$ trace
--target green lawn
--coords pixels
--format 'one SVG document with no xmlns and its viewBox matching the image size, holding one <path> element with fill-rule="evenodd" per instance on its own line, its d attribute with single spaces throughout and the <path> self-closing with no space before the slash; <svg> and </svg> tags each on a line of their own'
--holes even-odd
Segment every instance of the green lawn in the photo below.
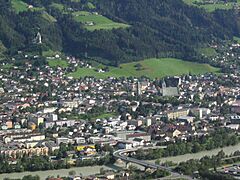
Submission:
<svg viewBox="0 0 240 180">
<path fill-rule="evenodd" d="M 112 117 L 115 117 L 117 115 L 113 113 L 104 113 L 100 115 L 95 117 L 94 119 L 104 119 Z"/>
<path fill-rule="evenodd" d="M 56 55 L 62 55 L 62 53 L 57 51 L 54 51 L 50 49 L 42 52 L 44 53 L 42 55 L 45 57 L 52 57 Z"/>
<path fill-rule="evenodd" d="M 128 63 L 120 65 L 120 68 L 112 67 L 109 68 L 109 72 L 102 73 L 98 73 L 95 68 L 90 69 L 86 68 L 80 68 L 75 72 L 69 74 L 68 76 L 75 77 L 73 78 L 78 78 L 88 76 L 92 76 L 97 78 L 118 77 L 129 77 L 131 76 L 136 77 L 147 76 L 151 78 L 161 78 L 167 76 L 179 75 L 191 73 L 194 74 L 201 74 L 209 72 L 218 72 L 221 70 L 219 69 L 211 66 L 207 64 L 202 64 L 184 61 L 176 59 L 168 58 L 157 59 L 151 58 L 153 59 L 148 59 L 143 61 Z M 141 70 L 137 70 L 135 66 L 139 62 L 142 66 Z"/>
<path fill-rule="evenodd" d="M 67 61 L 59 59 L 55 59 L 53 60 L 48 60 L 48 62 L 49 66 L 53 68 L 58 67 L 67 68 L 68 66 L 68 65 Z"/>
<path fill-rule="evenodd" d="M 209 48 L 202 48 L 198 49 L 199 53 L 200 53 L 208 57 L 212 57 L 217 55 L 217 53 L 215 49 L 213 48 L 207 47 Z"/>
<path fill-rule="evenodd" d="M 92 22 L 95 25 L 85 25 L 85 28 L 91 31 L 95 30 L 99 30 L 103 29 L 106 30 L 110 30 L 114 28 L 124 28 L 129 27 L 129 25 L 121 23 L 114 22 L 106 17 L 105 17 L 101 15 L 92 14 L 92 13 L 84 11 L 76 11 L 78 12 L 74 12 L 73 15 L 76 21 L 79 22 L 84 23 L 84 24 Z"/>
<path fill-rule="evenodd" d="M 215 11 L 217 9 L 232 9 L 234 7 L 234 3 L 232 2 L 225 3 L 221 2 L 213 4 L 206 4 L 208 3 L 201 5 L 196 4 L 198 3 L 202 3 L 205 1 L 203 0 L 183 0 L 186 4 L 195 6 L 200 8 L 204 8 L 206 11 L 211 12 Z M 237 2 L 240 6 L 240 0 L 239 0 Z"/>
</svg>

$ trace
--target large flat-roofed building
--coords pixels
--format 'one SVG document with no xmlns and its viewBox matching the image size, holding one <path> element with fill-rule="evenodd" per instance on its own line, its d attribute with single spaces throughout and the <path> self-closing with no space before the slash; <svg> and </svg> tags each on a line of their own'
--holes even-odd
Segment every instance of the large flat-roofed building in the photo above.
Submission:
<svg viewBox="0 0 240 180">
<path fill-rule="evenodd" d="M 234 113 L 240 114 L 240 100 L 238 100 L 234 102 L 231 107 L 231 111 Z"/>
<path fill-rule="evenodd" d="M 189 109 L 179 109 L 175 110 L 167 112 L 167 115 L 168 119 L 176 119 L 182 116 L 187 116 L 189 113 Z"/>
<path fill-rule="evenodd" d="M 140 138 L 145 140 L 146 141 L 151 141 L 151 135 L 148 134 L 148 133 L 140 131 L 119 131 L 115 133 L 116 137 L 120 138 L 118 139 L 127 140 L 132 140 L 136 138 Z"/>
</svg>

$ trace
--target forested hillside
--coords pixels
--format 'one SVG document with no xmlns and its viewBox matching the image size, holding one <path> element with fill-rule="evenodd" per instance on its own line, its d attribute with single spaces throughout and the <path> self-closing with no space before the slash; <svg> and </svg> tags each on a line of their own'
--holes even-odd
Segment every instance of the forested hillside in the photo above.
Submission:
<svg viewBox="0 0 240 180">
<path fill-rule="evenodd" d="M 13 55 L 20 50 L 30 52 L 37 52 L 49 50 L 60 51 L 77 56 L 96 60 L 106 64 L 117 65 L 120 63 L 155 57 L 173 57 L 196 61 L 207 61 L 195 50 L 213 40 L 230 39 L 240 35 L 239 12 L 235 10 L 217 10 L 211 13 L 193 6 L 190 6 L 179 0 L 92 0 L 23 0 L 0 0 L 0 40 L 4 46 L 8 49 L 7 53 Z M 43 44 L 40 46 L 33 43 L 33 39 L 39 31 L 43 38 Z"/>
</svg>

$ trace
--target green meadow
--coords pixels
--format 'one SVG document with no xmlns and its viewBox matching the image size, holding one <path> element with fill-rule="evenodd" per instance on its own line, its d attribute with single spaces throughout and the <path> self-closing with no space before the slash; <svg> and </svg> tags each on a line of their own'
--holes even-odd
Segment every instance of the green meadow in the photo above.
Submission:
<svg viewBox="0 0 240 180">
<path fill-rule="evenodd" d="M 52 57 L 58 55 L 60 55 L 61 57 L 62 53 L 58 51 L 54 51 L 50 49 L 47 50 L 43 51 L 42 54 L 44 57 Z"/>
<path fill-rule="evenodd" d="M 52 3 L 50 6 L 61 11 L 64 11 L 64 5 L 59 3 Z"/>
<path fill-rule="evenodd" d="M 18 13 L 30 10 L 35 11 L 42 11 L 46 9 L 42 7 L 34 7 L 30 9 L 27 7 L 30 6 L 26 3 L 20 0 L 11 0 L 11 4 L 13 9 L 14 9 L 16 13 Z"/>
<path fill-rule="evenodd" d="M 211 4 L 206 4 L 208 3 L 201 5 L 196 4 L 199 3 L 204 3 L 204 0 L 183 0 L 186 4 L 195 6 L 200 8 L 204 8 L 206 11 L 211 12 L 212 12 L 218 9 L 226 9 L 224 10 L 232 9 L 234 6 L 234 2 L 230 2 L 226 3 L 222 2 Z M 237 3 L 240 4 L 240 0 L 237 0 Z"/>
<path fill-rule="evenodd" d="M 77 22 L 81 22 L 81 23 L 85 24 L 85 28 L 91 31 L 98 30 L 102 30 L 100 29 L 106 30 L 110 30 L 116 28 L 125 28 L 129 27 L 129 25 L 121 23 L 114 22 L 106 17 L 101 15 L 95 14 L 85 11 L 79 11 L 72 13 L 72 14 Z M 86 23 L 91 23 L 92 21 L 93 25 L 86 25 Z"/>
<path fill-rule="evenodd" d="M 24 2 L 20 0 L 11 0 L 11 3 L 13 8 L 17 13 L 25 11 L 29 10 L 28 9 L 28 4 L 27 4 Z"/>
<path fill-rule="evenodd" d="M 170 76 L 186 74 L 201 74 L 209 72 L 218 72 L 221 70 L 220 69 L 213 67 L 208 64 L 203 64 L 185 61 L 177 59 L 171 58 L 165 58 L 157 59 L 153 58 L 151 59 L 147 59 L 142 61 L 123 64 L 121 64 L 119 68 L 113 67 L 109 67 L 109 72 L 98 73 L 96 68 L 88 69 L 90 68 L 80 68 L 75 72 L 68 74 L 68 76 L 75 78 L 85 77 L 88 76 L 92 76 L 97 78 L 118 77 L 137 77 L 146 76 L 150 78 L 161 78 L 166 76 Z M 136 68 L 138 67 L 140 63 L 141 68 Z"/>
<path fill-rule="evenodd" d="M 240 43 L 240 38 L 235 36 L 234 35 L 233 40 L 236 41 L 238 43 Z"/>
<path fill-rule="evenodd" d="M 117 115 L 113 113 L 104 113 L 100 115 L 95 117 L 94 119 L 104 119 L 112 117 L 115 117 Z"/>
<path fill-rule="evenodd" d="M 67 68 L 68 66 L 68 65 L 67 61 L 60 59 L 54 59 L 52 60 L 48 60 L 48 63 L 50 67 L 54 68 L 58 67 Z"/>
<path fill-rule="evenodd" d="M 41 11 L 42 13 L 42 17 L 46 20 L 52 23 L 56 22 L 57 20 L 52 16 L 46 12 L 44 7 L 34 7 L 30 9 L 27 7 L 30 6 L 26 3 L 20 0 L 11 0 L 12 8 L 16 11 L 14 12 L 18 13 L 26 11 Z"/>
<path fill-rule="evenodd" d="M 6 70 L 10 70 L 13 66 L 13 64 L 5 64 L 7 65 L 3 65 L 1 68 Z"/>
<path fill-rule="evenodd" d="M 1 40 L 0 43 L 0 60 L 4 59 L 5 55 L 4 57 L 4 53 L 5 53 L 7 49 L 6 48 L 3 44 Z"/>
<path fill-rule="evenodd" d="M 198 49 L 198 52 L 208 57 L 212 57 L 217 55 L 217 53 L 215 49 L 210 47 L 206 47 L 208 48 L 202 48 Z"/>
<path fill-rule="evenodd" d="M 43 18 L 48 21 L 52 23 L 57 22 L 57 20 L 52 16 L 46 12 L 44 11 L 42 15 Z"/>
</svg>

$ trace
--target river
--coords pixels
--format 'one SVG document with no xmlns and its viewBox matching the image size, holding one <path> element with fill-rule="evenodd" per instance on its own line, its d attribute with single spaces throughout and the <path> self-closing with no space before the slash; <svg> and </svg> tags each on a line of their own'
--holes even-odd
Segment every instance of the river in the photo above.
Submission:
<svg viewBox="0 0 240 180">
<path fill-rule="evenodd" d="M 83 176 L 87 176 L 100 173 L 100 169 L 103 168 L 106 170 L 109 169 L 111 170 L 116 168 L 115 167 L 101 166 L 90 166 L 88 167 L 78 167 L 67 169 L 52 170 L 44 171 L 26 172 L 14 173 L 6 174 L 8 173 L 2 174 L 0 174 L 0 180 L 2 180 L 5 178 L 22 178 L 23 176 L 30 175 L 37 175 L 42 179 L 40 180 L 44 180 L 48 177 L 52 176 L 57 177 L 58 175 L 61 177 L 68 176 L 69 172 L 71 171 L 75 171 L 76 173 L 76 175 L 78 175 L 82 174 Z"/>
<path fill-rule="evenodd" d="M 175 163 L 178 163 L 192 159 L 200 159 L 205 156 L 208 156 L 217 155 L 219 151 L 223 150 L 223 151 L 226 155 L 230 155 L 235 152 L 235 151 L 240 150 L 240 144 L 236 144 L 238 145 L 225 147 L 223 148 L 219 148 L 207 151 L 203 151 L 196 153 L 182 155 L 169 157 L 163 158 L 160 159 L 160 163 L 166 162 L 167 161 L 171 161 Z M 157 160 L 152 160 L 148 162 L 151 162 L 153 163 Z"/>
<path fill-rule="evenodd" d="M 22 178 L 23 176 L 30 175 L 38 175 L 42 178 L 40 179 L 43 180 L 50 176 L 52 176 L 57 177 L 58 175 L 63 176 L 67 176 L 69 172 L 70 171 L 74 170 L 78 176 L 80 173 L 84 176 L 86 176 L 99 173 L 101 168 L 114 170 L 119 169 L 116 165 L 113 166 L 100 166 L 82 167 L 78 167 L 69 169 L 53 170 L 45 171 L 27 172 L 4 174 L 0 174 L 0 180 L 2 180 L 5 178 Z M 193 154 L 188 154 L 172 157 L 168 157 L 160 159 L 160 162 L 173 161 L 171 162 L 177 163 L 191 159 L 199 159 L 203 157 L 204 156 L 209 156 L 216 155 L 219 151 L 224 150 L 225 154 L 229 155 L 240 149 L 240 144 L 237 145 L 221 148 L 216 149 L 208 151 L 204 151 Z M 151 160 L 150 162 L 155 162 L 155 160 Z"/>
</svg>

